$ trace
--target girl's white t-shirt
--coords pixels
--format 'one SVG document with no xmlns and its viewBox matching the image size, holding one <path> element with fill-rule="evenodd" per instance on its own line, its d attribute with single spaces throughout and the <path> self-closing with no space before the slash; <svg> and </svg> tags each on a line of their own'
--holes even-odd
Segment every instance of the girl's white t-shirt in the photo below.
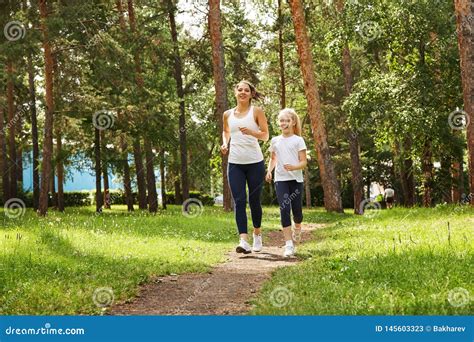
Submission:
<svg viewBox="0 0 474 342">
<path fill-rule="evenodd" d="M 275 171 L 275 182 L 280 181 L 288 181 L 295 180 L 301 184 L 303 181 L 303 174 L 302 170 L 289 171 L 285 170 L 284 165 L 287 164 L 295 165 L 300 162 L 298 157 L 299 151 L 306 150 L 307 148 L 304 139 L 297 135 L 293 135 L 287 138 L 281 135 L 276 137 L 272 138 L 270 146 L 270 151 L 275 153 L 277 160 Z"/>
</svg>

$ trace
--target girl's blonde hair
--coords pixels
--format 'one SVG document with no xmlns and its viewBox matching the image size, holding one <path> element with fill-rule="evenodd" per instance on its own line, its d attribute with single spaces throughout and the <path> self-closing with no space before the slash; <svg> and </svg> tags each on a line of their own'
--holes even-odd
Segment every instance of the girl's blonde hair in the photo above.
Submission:
<svg viewBox="0 0 474 342">
<path fill-rule="evenodd" d="M 294 130 L 294 134 L 301 136 L 302 133 L 301 122 L 299 117 L 293 108 L 283 108 L 279 113 L 278 117 L 283 116 L 281 115 L 286 115 L 290 116 L 293 122 L 295 122 Z"/>
</svg>

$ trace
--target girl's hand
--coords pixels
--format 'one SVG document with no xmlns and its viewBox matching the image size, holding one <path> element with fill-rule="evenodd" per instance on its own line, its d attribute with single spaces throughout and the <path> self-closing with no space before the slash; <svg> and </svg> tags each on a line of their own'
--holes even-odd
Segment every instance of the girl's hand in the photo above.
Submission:
<svg viewBox="0 0 474 342">
<path fill-rule="evenodd" d="M 267 172 L 265 179 L 267 182 L 271 183 L 272 179 L 272 174 L 271 172 Z"/>
<path fill-rule="evenodd" d="M 252 130 L 246 127 L 239 127 L 240 130 L 242 134 L 247 135 L 249 135 L 254 136 L 255 132 Z"/>
<path fill-rule="evenodd" d="M 228 153 L 228 146 L 227 144 L 223 144 L 220 148 L 222 154 L 225 155 Z"/>
<path fill-rule="evenodd" d="M 290 164 L 285 164 L 284 167 L 285 170 L 288 171 L 293 171 L 298 169 L 294 166 Z"/>
</svg>

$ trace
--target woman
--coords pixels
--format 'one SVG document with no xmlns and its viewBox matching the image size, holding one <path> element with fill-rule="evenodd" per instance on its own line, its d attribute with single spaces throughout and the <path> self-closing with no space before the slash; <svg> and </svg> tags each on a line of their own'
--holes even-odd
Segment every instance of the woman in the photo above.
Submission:
<svg viewBox="0 0 474 342">
<path fill-rule="evenodd" d="M 265 175 L 265 168 L 263 155 L 258 140 L 268 141 L 269 137 L 267 120 L 262 108 L 252 106 L 252 99 L 259 99 L 263 97 L 250 82 L 243 80 L 235 86 L 234 91 L 237 102 L 237 107 L 226 111 L 223 115 L 223 144 L 220 151 L 224 154 L 229 153 L 228 164 L 228 179 L 235 206 L 235 215 L 237 226 L 240 236 L 240 242 L 236 249 L 236 253 L 243 253 L 258 252 L 262 250 L 261 222 L 262 218 L 262 209 L 260 201 L 260 197 Z M 246 185 L 249 189 L 249 203 L 253 226 L 253 244 L 252 249 L 248 242 L 246 203 L 247 196 Z"/>
</svg>

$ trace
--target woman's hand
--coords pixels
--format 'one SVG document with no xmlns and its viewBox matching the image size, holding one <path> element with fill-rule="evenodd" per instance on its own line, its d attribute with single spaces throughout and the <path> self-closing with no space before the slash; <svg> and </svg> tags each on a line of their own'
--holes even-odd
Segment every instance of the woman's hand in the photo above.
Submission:
<svg viewBox="0 0 474 342">
<path fill-rule="evenodd" d="M 272 179 L 272 174 L 269 170 L 269 173 L 268 171 L 265 177 L 265 180 L 269 183 L 271 183 Z"/>
<path fill-rule="evenodd" d="M 256 132 L 246 127 L 239 127 L 240 130 L 242 134 L 247 135 L 255 136 L 255 134 Z"/>
<path fill-rule="evenodd" d="M 225 155 L 228 153 L 228 146 L 227 144 L 223 144 L 220 148 L 222 154 Z"/>
<path fill-rule="evenodd" d="M 290 164 L 285 164 L 284 167 L 285 170 L 288 171 L 293 171 L 299 169 L 295 166 Z"/>
</svg>

